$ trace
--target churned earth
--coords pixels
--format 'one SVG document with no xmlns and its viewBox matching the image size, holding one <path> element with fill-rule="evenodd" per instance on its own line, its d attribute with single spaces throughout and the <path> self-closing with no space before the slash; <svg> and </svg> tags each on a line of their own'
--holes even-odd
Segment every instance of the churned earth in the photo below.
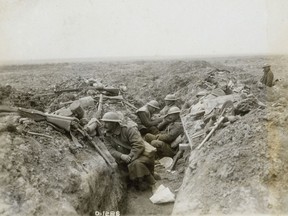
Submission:
<svg viewBox="0 0 288 216">
<path fill-rule="evenodd" d="M 62 107 L 61 103 L 87 96 L 84 80 L 91 78 L 102 80 L 103 83 L 113 87 L 126 86 L 128 90 L 122 92 L 123 99 L 138 108 L 154 98 L 164 105 L 164 97 L 170 93 L 175 93 L 179 99 L 184 124 L 190 137 L 203 127 L 202 118 L 195 119 L 192 112 L 197 103 L 196 94 L 201 91 L 211 91 L 215 83 L 232 83 L 234 92 L 250 94 L 257 103 L 250 103 L 248 112 L 239 114 L 239 120 L 216 130 L 208 141 L 198 148 L 205 136 L 192 139 L 192 150 L 186 152 L 184 158 L 180 159 L 176 167 L 176 171 L 172 173 L 157 164 L 156 171 L 163 178 L 156 183 L 166 185 L 176 196 L 175 203 L 156 205 L 151 203 L 152 191 L 139 192 L 132 188 L 127 189 L 117 170 L 111 170 L 93 147 L 84 143 L 83 148 L 74 150 L 74 144 L 68 136 L 56 130 L 49 124 L 20 118 L 17 114 L 0 114 L 0 159 L 1 163 L 0 176 L 0 214 L 5 215 L 94 215 L 96 211 L 120 211 L 121 215 L 171 215 L 212 214 L 287 214 L 288 152 L 287 122 L 288 118 L 287 107 L 287 94 L 288 84 L 286 72 L 288 58 L 284 56 L 261 57 L 242 57 L 206 59 L 192 59 L 148 61 L 91 62 L 0 66 L 1 104 L 18 107 L 31 108 L 46 112 L 52 112 Z M 274 75 L 279 81 L 271 88 L 260 85 L 259 81 L 262 74 L 262 65 L 267 62 L 271 64 Z M 134 109 L 123 102 L 104 100 L 103 113 L 110 110 L 122 111 L 126 115 L 133 113 Z M 78 92 L 63 93 L 59 95 L 51 94 L 56 86 L 58 89 L 85 88 Z M 97 110 L 97 99 L 94 105 L 85 109 L 90 119 Z M 46 136 L 34 135 L 28 132 L 35 132 Z M 216 80 L 211 82 L 211 73 Z M 241 102 L 236 100 L 235 105 Z"/>
</svg>

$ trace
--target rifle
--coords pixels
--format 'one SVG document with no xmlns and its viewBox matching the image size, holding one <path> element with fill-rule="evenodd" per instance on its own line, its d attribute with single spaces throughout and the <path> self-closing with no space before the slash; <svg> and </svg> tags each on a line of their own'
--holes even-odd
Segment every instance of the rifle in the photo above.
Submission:
<svg viewBox="0 0 288 216">
<path fill-rule="evenodd" d="M 115 96 L 119 95 L 120 91 L 120 89 L 118 88 L 108 87 L 98 86 L 100 87 L 95 86 L 97 87 L 93 86 L 89 86 L 88 89 L 92 90 L 96 90 L 102 92 L 104 91 L 105 92 L 113 96 Z"/>
<path fill-rule="evenodd" d="M 17 112 L 23 117 L 27 117 L 32 119 L 36 121 L 46 121 L 60 128 L 65 130 L 66 132 L 70 132 L 70 134 L 74 143 L 77 147 L 82 147 L 79 143 L 76 137 L 74 137 L 70 130 L 73 122 L 73 125 L 82 135 L 88 139 L 89 143 L 91 143 L 106 162 L 110 167 L 115 167 L 110 161 L 109 159 L 102 151 L 87 133 L 84 129 L 83 131 L 82 128 L 78 123 L 78 119 L 71 117 L 66 117 L 57 115 L 47 114 L 37 110 L 21 108 L 14 108 L 10 107 L 0 106 L 0 112 Z"/>
<path fill-rule="evenodd" d="M 84 89 L 82 88 L 75 88 L 73 89 L 68 89 L 58 90 L 54 90 L 54 92 L 50 93 L 38 94 L 35 96 L 45 96 L 56 95 L 54 94 L 58 95 L 65 92 L 70 92 L 81 91 Z"/>
<path fill-rule="evenodd" d="M 98 119 L 102 118 L 101 117 L 103 106 L 103 94 L 100 94 L 99 102 L 96 114 L 95 115 L 96 118 Z"/>
<path fill-rule="evenodd" d="M 45 96 L 56 95 L 54 94 L 58 95 L 63 93 L 68 92 L 82 91 L 84 88 L 74 88 L 70 89 L 66 89 L 58 90 L 54 90 L 54 91 L 50 93 L 38 94 L 35 96 Z M 110 94 L 111 95 L 115 95 L 115 96 L 119 94 L 120 90 L 121 89 L 116 88 L 102 87 L 104 88 L 91 87 L 86 88 L 88 89 L 95 90 L 102 91 L 100 92 L 104 91 Z"/>
<path fill-rule="evenodd" d="M 105 161 L 111 168 L 115 168 L 117 164 L 115 162 L 111 162 L 112 159 L 112 161 L 114 160 L 112 156 L 110 154 L 108 155 L 105 154 L 103 150 L 103 149 L 107 148 L 106 147 L 103 142 L 99 139 L 98 140 L 98 144 L 100 144 L 101 148 L 96 144 L 91 136 L 79 125 L 79 127 L 77 129 L 83 136 L 87 138 L 87 140 L 96 150 Z M 109 158 L 110 156 L 110 160 Z"/>
</svg>

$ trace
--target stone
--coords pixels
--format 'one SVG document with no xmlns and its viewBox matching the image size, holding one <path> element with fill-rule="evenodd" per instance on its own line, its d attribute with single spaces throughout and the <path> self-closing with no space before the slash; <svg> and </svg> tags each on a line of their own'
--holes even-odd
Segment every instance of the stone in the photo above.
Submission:
<svg viewBox="0 0 288 216">
<path fill-rule="evenodd" d="M 154 204 L 158 204 L 165 203 L 174 202 L 175 200 L 175 195 L 171 192 L 169 188 L 162 185 L 160 185 L 153 195 L 154 196 L 150 197 L 150 201 Z"/>
</svg>

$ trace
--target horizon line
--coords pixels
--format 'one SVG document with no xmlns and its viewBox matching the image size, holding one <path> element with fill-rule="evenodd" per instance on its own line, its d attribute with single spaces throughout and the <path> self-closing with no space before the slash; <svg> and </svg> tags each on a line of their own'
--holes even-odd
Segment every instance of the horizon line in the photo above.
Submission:
<svg viewBox="0 0 288 216">
<path fill-rule="evenodd" d="M 209 59 L 214 58 L 237 57 L 255 57 L 260 56 L 264 57 L 273 56 L 284 56 L 288 55 L 287 53 L 271 54 L 267 54 L 259 53 L 261 54 L 254 53 L 256 54 L 240 54 L 218 55 L 188 55 L 154 56 L 120 56 L 116 57 L 112 56 L 102 57 L 90 57 L 68 58 L 63 58 L 55 59 L 51 58 L 45 59 L 39 59 L 17 60 L 7 60 L 1 61 L 0 59 L 0 65 L 19 65 L 42 64 L 64 63 L 83 62 L 98 62 L 102 61 L 107 62 L 112 61 L 110 62 L 127 61 L 142 61 L 165 60 L 180 60 L 184 59 L 191 58 L 191 60 L 195 59 L 204 58 Z"/>
</svg>

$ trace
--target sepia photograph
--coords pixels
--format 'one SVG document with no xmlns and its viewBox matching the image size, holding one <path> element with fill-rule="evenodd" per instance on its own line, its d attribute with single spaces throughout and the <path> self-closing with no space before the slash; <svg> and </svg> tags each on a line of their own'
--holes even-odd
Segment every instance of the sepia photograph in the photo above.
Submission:
<svg viewBox="0 0 288 216">
<path fill-rule="evenodd" d="M 214 215 L 288 215 L 288 6 L 288 1 L 283 0 L 73 0 L 0 0 L 0 216 L 167 216 Z"/>
</svg>

